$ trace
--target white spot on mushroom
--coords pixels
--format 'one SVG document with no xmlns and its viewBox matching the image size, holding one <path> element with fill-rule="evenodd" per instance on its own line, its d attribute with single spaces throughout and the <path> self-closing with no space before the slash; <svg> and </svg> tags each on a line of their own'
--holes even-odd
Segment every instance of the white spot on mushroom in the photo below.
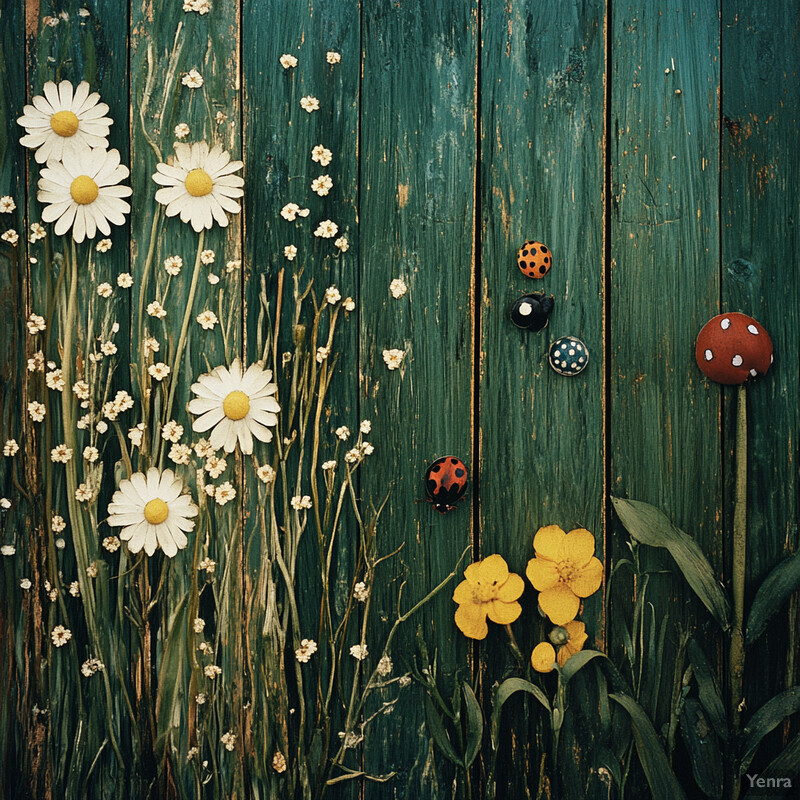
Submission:
<svg viewBox="0 0 800 800">
<path fill-rule="evenodd" d="M 711 349 L 706 349 L 704 353 L 705 360 L 710 362 L 713 358 L 713 353 Z"/>
<path fill-rule="evenodd" d="M 570 357 L 575 355 L 575 349 L 570 349 L 569 352 Z"/>
<path fill-rule="evenodd" d="M 770 354 L 770 364 L 772 364 L 774 360 L 774 355 L 772 354 Z"/>
<path fill-rule="evenodd" d="M 524 303 L 519 306 L 519 313 L 524 316 L 527 316 L 531 314 L 533 309 L 531 304 L 527 303 Z"/>
<path fill-rule="evenodd" d="M 733 366 L 738 367 L 742 365 L 743 361 L 743 359 L 741 355 L 737 354 L 732 357 L 731 362 Z"/>
<path fill-rule="evenodd" d="M 755 377 L 759 374 L 758 373 L 756 369 L 751 369 L 750 371 L 750 375 L 754 377 Z"/>
<path fill-rule="evenodd" d="M 751 324 L 747 326 L 747 330 L 752 334 L 754 335 L 758 335 L 760 333 L 759 332 L 755 325 Z"/>
<path fill-rule="evenodd" d="M 726 317 L 722 319 L 720 323 L 720 328 L 721 326 L 722 330 L 726 330 L 730 327 L 731 323 L 730 319 Z"/>
</svg>

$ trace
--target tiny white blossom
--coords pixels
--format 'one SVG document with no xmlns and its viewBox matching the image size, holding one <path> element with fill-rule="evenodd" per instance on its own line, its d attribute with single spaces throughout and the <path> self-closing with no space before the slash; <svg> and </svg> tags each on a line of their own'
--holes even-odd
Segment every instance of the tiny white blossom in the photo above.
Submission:
<svg viewBox="0 0 800 800">
<path fill-rule="evenodd" d="M 329 460 L 322 463 L 321 468 L 324 471 L 331 471 L 335 470 L 336 464 L 337 462 L 334 460 Z"/>
<path fill-rule="evenodd" d="M 281 209 L 280 213 L 283 218 L 288 221 L 294 221 L 296 217 L 301 210 L 300 206 L 295 203 L 289 202 Z"/>
<path fill-rule="evenodd" d="M 9 229 L 0 235 L 0 239 L 4 240 L 14 246 L 18 243 L 19 237 L 17 233 L 14 229 Z"/>
<path fill-rule="evenodd" d="M 297 247 L 293 245 L 288 245 L 284 247 L 283 253 L 285 258 L 289 261 L 293 261 L 297 254 Z"/>
<path fill-rule="evenodd" d="M 31 313 L 28 318 L 27 323 L 27 328 L 30 335 L 35 335 L 36 333 L 45 331 L 46 325 L 44 318 L 40 315 L 33 313 Z"/>
<path fill-rule="evenodd" d="M 185 139 L 190 133 L 190 129 L 188 124 L 182 122 L 175 126 L 174 131 L 174 136 L 179 140 Z"/>
<path fill-rule="evenodd" d="M 96 251 L 102 253 L 108 252 L 112 246 L 112 241 L 108 237 L 103 239 L 99 240 L 96 246 Z"/>
<path fill-rule="evenodd" d="M 208 665 L 204 667 L 204 672 L 205 676 L 212 680 L 222 673 L 222 669 L 216 665 Z"/>
<path fill-rule="evenodd" d="M 333 187 L 333 182 L 329 175 L 325 174 L 319 176 L 312 181 L 311 186 L 312 190 L 319 196 L 327 196 Z"/>
<path fill-rule="evenodd" d="M 231 751 L 235 750 L 236 735 L 230 731 L 223 734 L 220 741 L 224 745 L 226 750 Z"/>
<path fill-rule="evenodd" d="M 195 701 L 198 705 L 202 705 L 206 703 L 207 699 L 207 697 L 206 693 L 198 693 L 195 697 Z"/>
<path fill-rule="evenodd" d="M 275 480 L 275 471 L 270 465 L 264 464 L 255 471 L 259 479 L 266 484 L 267 484 Z"/>
<path fill-rule="evenodd" d="M 63 392 L 65 385 L 63 377 L 63 373 L 61 369 L 57 369 L 49 372 L 45 375 L 46 384 L 51 390 Z"/>
<path fill-rule="evenodd" d="M 314 146 L 311 154 L 312 160 L 324 167 L 330 163 L 332 159 L 332 154 L 330 150 L 326 148 L 321 144 Z"/>
<path fill-rule="evenodd" d="M 331 348 L 327 346 L 321 346 L 317 348 L 316 355 L 316 362 L 321 363 L 329 356 Z"/>
<path fill-rule="evenodd" d="M 346 237 L 342 236 L 335 240 L 334 245 L 342 252 L 346 252 L 349 248 L 349 242 Z"/>
<path fill-rule="evenodd" d="M 70 461 L 73 455 L 73 449 L 66 446 L 66 444 L 58 444 L 55 448 L 51 449 L 50 456 L 52 462 L 57 463 L 63 463 L 65 464 Z"/>
<path fill-rule="evenodd" d="M 117 285 L 122 288 L 130 288 L 133 284 L 133 278 L 131 274 L 126 272 L 127 273 L 121 273 L 117 278 Z"/>
<path fill-rule="evenodd" d="M 29 242 L 34 243 L 46 237 L 46 230 L 39 222 L 35 222 L 30 225 Z"/>
<path fill-rule="evenodd" d="M 328 219 L 326 219 L 319 223 L 318 227 L 314 230 L 314 236 L 322 238 L 332 238 L 337 235 L 338 229 L 337 224 Z"/>
<path fill-rule="evenodd" d="M 148 315 L 155 317 L 160 319 L 166 316 L 167 312 L 163 307 L 158 301 L 154 301 L 147 305 L 146 310 Z"/>
<path fill-rule="evenodd" d="M 92 446 L 86 446 L 83 451 L 83 459 L 88 462 L 92 463 L 96 462 L 99 457 L 99 452 L 97 448 Z"/>
<path fill-rule="evenodd" d="M 230 260 L 226 262 L 226 273 L 229 274 L 241 268 L 241 260 Z"/>
<path fill-rule="evenodd" d="M 360 447 L 354 447 L 347 451 L 344 457 L 346 462 L 352 464 L 356 463 L 362 459 L 362 453 Z"/>
<path fill-rule="evenodd" d="M 44 371 L 44 357 L 42 351 L 37 351 L 31 358 L 27 359 L 27 368 L 29 372 Z"/>
<path fill-rule="evenodd" d="M 198 570 L 202 570 L 208 573 L 214 573 L 216 564 L 214 560 L 208 558 L 204 558 L 199 562 L 198 566 Z"/>
<path fill-rule="evenodd" d="M 360 424 L 359 429 L 362 434 L 369 434 L 371 431 L 371 421 L 364 419 Z"/>
<path fill-rule="evenodd" d="M 10 457 L 16 455 L 19 451 L 19 446 L 15 439 L 10 439 L 5 442 L 3 449 L 3 456 Z"/>
<path fill-rule="evenodd" d="M 194 450 L 196 455 L 201 458 L 208 458 L 214 455 L 214 449 L 208 440 L 201 438 L 194 446 Z"/>
<path fill-rule="evenodd" d="M 145 337 L 143 344 L 144 353 L 145 357 L 151 353 L 159 352 L 160 348 L 160 344 L 156 338 L 150 337 Z"/>
<path fill-rule="evenodd" d="M 87 678 L 91 677 L 98 672 L 105 670 L 105 665 L 98 659 L 93 657 L 86 660 L 81 667 L 81 673 Z"/>
<path fill-rule="evenodd" d="M 390 370 L 398 369 L 402 364 L 405 352 L 396 348 L 384 350 L 382 354 L 387 367 Z"/>
<path fill-rule="evenodd" d="M 294 56 L 290 54 L 282 54 L 279 60 L 280 65 L 285 69 L 296 67 L 298 63 L 298 59 Z"/>
<path fill-rule="evenodd" d="M 93 562 L 86 567 L 86 573 L 88 577 L 93 578 L 97 577 L 98 569 L 96 564 L 97 563 Z"/>
<path fill-rule="evenodd" d="M 95 427 L 96 431 L 102 434 L 106 433 L 108 429 L 108 424 L 102 420 L 97 423 Z"/>
<path fill-rule="evenodd" d="M 349 652 L 356 660 L 360 661 L 365 660 L 368 656 L 368 649 L 366 644 L 362 643 L 363 644 L 359 644 L 351 646 Z"/>
<path fill-rule="evenodd" d="M 326 59 L 327 63 L 332 65 L 337 64 L 341 62 L 341 54 L 335 51 L 328 51 L 326 55 Z"/>
<path fill-rule="evenodd" d="M 386 654 L 384 654 L 379 661 L 377 667 L 377 672 L 379 676 L 386 677 L 391 674 L 393 667 L 392 659 Z"/>
<path fill-rule="evenodd" d="M 193 629 L 195 633 L 199 633 L 203 632 L 206 623 L 203 619 L 198 617 L 194 619 L 193 624 Z"/>
<path fill-rule="evenodd" d="M 347 439 L 350 435 L 350 430 L 345 426 L 341 426 L 335 430 L 335 434 L 339 439 L 343 441 Z"/>
<path fill-rule="evenodd" d="M 210 249 L 206 249 L 200 252 L 200 260 L 202 264 L 207 265 L 214 263 L 215 259 L 215 251 Z"/>
<path fill-rule="evenodd" d="M 310 496 L 305 495 L 303 496 L 295 496 L 291 498 L 290 502 L 291 506 L 294 510 L 298 511 L 302 509 L 312 509 L 312 502 Z"/>
<path fill-rule="evenodd" d="M 11 545 L 2 545 L 0 548 L 0 555 L 7 556 L 13 556 L 16 552 L 15 546 Z"/>
<path fill-rule="evenodd" d="M 207 277 L 207 280 L 209 284 L 214 285 L 218 284 L 220 280 L 220 277 L 214 273 L 210 273 Z"/>
<path fill-rule="evenodd" d="M 371 455 L 374 451 L 374 446 L 369 443 L 370 442 L 365 441 L 360 444 L 361 452 L 365 455 Z"/>
<path fill-rule="evenodd" d="M 284 755 L 280 751 L 276 751 L 273 757 L 272 762 L 272 766 L 273 770 L 277 773 L 281 773 L 285 772 L 287 768 L 287 764 Z"/>
<path fill-rule="evenodd" d="M 102 545 L 107 551 L 112 553 L 119 549 L 121 543 L 120 539 L 116 536 L 107 536 L 102 541 Z"/>
<path fill-rule="evenodd" d="M 41 403 L 37 401 L 32 401 L 27 404 L 28 413 L 34 422 L 42 422 L 46 413 L 46 407 Z"/>
<path fill-rule="evenodd" d="M 61 516 L 57 514 L 53 514 L 51 520 L 51 528 L 54 533 L 61 533 L 66 528 L 66 524 L 65 520 Z"/>
<path fill-rule="evenodd" d="M 303 109 L 309 113 L 311 113 L 319 109 L 319 100 L 313 96 L 309 95 L 301 98 L 300 104 Z"/>
<path fill-rule="evenodd" d="M 101 351 L 104 355 L 108 356 L 113 355 L 117 353 L 117 348 L 115 344 L 110 341 L 106 341 L 101 344 Z"/>
<path fill-rule="evenodd" d="M 354 311 L 356 307 L 355 301 L 350 297 L 349 297 L 344 300 L 343 307 L 345 311 L 350 312 Z"/>
<path fill-rule="evenodd" d="M 170 367 L 163 362 L 158 362 L 158 363 L 150 365 L 147 372 L 157 381 L 161 381 L 169 375 L 170 371 Z"/>
<path fill-rule="evenodd" d="M 72 634 L 70 630 L 61 625 L 56 625 L 51 632 L 51 638 L 52 642 L 55 647 L 62 647 L 72 638 Z"/>
<path fill-rule="evenodd" d="M 173 442 L 178 442 L 184 432 L 184 427 L 175 420 L 170 420 L 162 426 L 161 435 L 165 441 Z"/>
<path fill-rule="evenodd" d="M 295 650 L 296 660 L 301 663 L 307 663 L 312 655 L 316 652 L 318 648 L 316 643 L 314 640 L 302 639 L 300 643 L 300 647 Z"/>
<path fill-rule="evenodd" d="M 13 212 L 16 208 L 16 204 L 14 200 L 11 196 L 2 196 L 0 199 L 0 213 L 9 213 Z"/>
<path fill-rule="evenodd" d="M 175 464 L 184 465 L 188 465 L 190 460 L 191 452 L 191 448 L 185 444 L 173 444 L 168 454 L 169 459 Z"/>
<path fill-rule="evenodd" d="M 27 590 L 31 589 L 32 584 L 31 580 L 28 578 L 21 578 L 19 582 L 20 589 Z"/>
<path fill-rule="evenodd" d="M 337 303 L 341 300 L 341 295 L 339 291 L 335 286 L 331 286 L 326 290 L 325 295 L 325 301 L 329 304 L 333 305 Z"/>
<path fill-rule="evenodd" d="M 407 286 L 405 282 L 402 278 L 396 278 L 391 281 L 389 288 L 393 298 L 398 299 L 407 293 Z"/>
<path fill-rule="evenodd" d="M 359 581 L 354 585 L 353 594 L 356 600 L 360 602 L 366 602 L 369 596 L 369 591 L 363 581 Z"/>
<path fill-rule="evenodd" d="M 193 68 L 181 78 L 181 83 L 191 89 L 195 89 L 199 88 L 204 84 L 204 80 L 200 73 L 195 69 Z"/>
<path fill-rule="evenodd" d="M 90 502 L 94 496 L 94 492 L 90 486 L 85 483 L 80 483 L 75 492 L 75 499 L 81 502 Z"/>
<path fill-rule="evenodd" d="M 111 297 L 113 293 L 113 289 L 110 283 L 104 282 L 98 285 L 96 290 L 98 295 L 103 298 L 107 298 Z"/>
<path fill-rule="evenodd" d="M 183 265 L 183 259 L 178 255 L 174 255 L 167 257 L 164 261 L 164 268 L 167 273 L 172 276 L 177 276 L 180 272 Z"/>
<path fill-rule="evenodd" d="M 207 471 L 212 479 L 218 478 L 227 468 L 227 462 L 225 458 L 217 457 L 213 452 L 208 456 L 204 468 Z"/>
<path fill-rule="evenodd" d="M 136 427 L 129 429 L 128 437 L 133 447 L 141 447 L 142 443 L 145 426 L 144 423 L 139 423 Z"/>
<path fill-rule="evenodd" d="M 215 491 L 214 498 L 218 505 L 222 506 L 232 500 L 236 497 L 236 491 L 230 482 L 226 481 L 218 486 Z"/>
<path fill-rule="evenodd" d="M 74 581 L 69 584 L 68 589 L 70 595 L 74 597 L 80 596 L 80 587 L 78 581 Z"/>
</svg>

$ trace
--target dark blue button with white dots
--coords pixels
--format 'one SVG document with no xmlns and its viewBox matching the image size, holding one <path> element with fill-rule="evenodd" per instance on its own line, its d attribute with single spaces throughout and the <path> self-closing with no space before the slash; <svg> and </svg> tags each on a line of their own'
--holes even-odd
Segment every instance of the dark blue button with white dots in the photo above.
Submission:
<svg viewBox="0 0 800 800">
<path fill-rule="evenodd" d="M 578 374 L 586 368 L 589 358 L 589 353 L 585 344 L 576 337 L 567 336 L 558 339 L 551 344 L 548 355 L 549 364 L 556 373 L 566 376 L 573 376 Z"/>
</svg>

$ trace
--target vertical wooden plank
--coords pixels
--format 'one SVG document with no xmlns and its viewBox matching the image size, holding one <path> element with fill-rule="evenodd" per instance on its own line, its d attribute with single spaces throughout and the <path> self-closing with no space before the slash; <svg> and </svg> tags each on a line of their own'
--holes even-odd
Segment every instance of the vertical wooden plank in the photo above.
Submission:
<svg viewBox="0 0 800 800">
<path fill-rule="evenodd" d="M 25 490 L 26 450 L 14 452 L 12 445 L 6 452 L 6 442 L 12 440 L 20 447 L 25 444 L 25 398 L 27 378 L 25 353 L 27 289 L 25 218 L 26 206 L 24 150 L 19 144 L 20 129 L 16 121 L 25 103 L 25 7 L 20 0 L 0 8 L 0 196 L 14 202 L 0 201 L 0 236 L 14 230 L 19 236 L 17 244 L 0 239 L 0 342 L 4 343 L 0 363 L 0 443 L 4 453 L 0 461 L 0 496 L 12 505 L 0 513 L 0 545 L 15 547 L 15 556 L 4 557 L 0 577 L 0 629 L 4 632 L 0 666 L 0 769 L 7 778 L 3 791 L 10 795 L 22 793 L 24 788 L 44 796 L 48 784 L 45 753 L 47 724 L 28 712 L 42 695 L 35 665 L 40 659 L 41 608 L 20 586 L 20 580 L 38 574 L 37 551 L 20 532 L 33 528 L 31 497 Z"/>
<path fill-rule="evenodd" d="M 452 454 L 474 468 L 471 445 L 474 248 L 473 238 L 476 128 L 477 2 L 404 0 L 398 3 L 364 5 L 361 158 L 361 332 L 362 414 L 372 421 L 375 466 L 362 473 L 362 498 L 379 503 L 389 491 L 389 500 L 378 525 L 379 552 L 388 553 L 402 545 L 402 552 L 386 566 L 373 589 L 374 616 L 366 636 L 372 653 L 384 639 L 397 613 L 398 583 L 406 581 L 402 606 L 405 611 L 451 571 L 471 539 L 471 491 L 455 511 L 441 517 L 425 502 L 422 475 L 435 458 Z M 418 690 L 404 689 L 391 715 L 381 715 L 371 723 L 364 754 L 365 768 L 372 773 L 399 772 L 390 789 L 397 797 L 437 796 L 453 778 L 436 770 Z M 456 669 L 464 679 L 468 644 L 453 625 L 452 587 L 441 594 L 396 636 L 391 655 L 398 673 L 413 656 L 413 630 L 419 625 L 432 654 L 438 653 L 439 679 L 450 694 Z M 404 353 L 400 367 L 389 371 L 383 352 L 395 349 Z M 397 299 L 389 292 L 391 280 L 403 279 L 409 291 Z M 366 796 L 385 797 L 387 788 L 367 783 Z"/>
<path fill-rule="evenodd" d="M 32 424 L 26 412 L 23 448 L 27 489 L 32 498 L 32 513 L 28 529 L 34 532 L 21 553 L 31 573 L 30 609 L 35 621 L 29 648 L 20 647 L 18 658 L 41 682 L 33 709 L 20 702 L 19 712 L 40 719 L 31 755 L 34 772 L 44 770 L 53 795 L 74 794 L 93 768 L 98 793 L 103 794 L 125 781 L 125 769 L 117 745 L 124 722 L 121 695 L 113 695 L 106 676 L 86 686 L 79 665 L 105 641 L 105 625 L 98 634 L 94 613 L 98 595 L 107 589 L 105 572 L 91 587 L 79 550 L 87 546 L 95 555 L 100 547 L 93 528 L 85 541 L 67 510 L 71 503 L 60 466 L 50 464 L 50 448 L 68 440 L 62 417 L 62 395 L 46 385 L 42 370 L 27 373 L 26 401 L 43 402 L 47 409 L 46 422 Z M 99 92 L 114 120 L 108 146 L 118 148 L 124 164 L 128 158 L 127 18 L 111 20 L 107 1 L 88 4 L 72 0 L 54 8 L 25 3 L 26 77 L 27 100 L 41 93 L 45 81 L 88 81 L 92 91 Z M 125 227 L 115 229 L 111 237 L 119 246 L 102 255 L 95 250 L 96 239 L 77 248 L 82 264 L 77 292 L 84 309 L 71 330 L 60 312 L 57 281 L 61 262 L 54 259 L 68 253 L 69 238 L 55 237 L 52 226 L 46 226 L 46 238 L 28 242 L 28 308 L 18 312 L 21 320 L 29 310 L 46 317 L 47 332 L 26 337 L 27 356 L 41 351 L 44 361 L 64 370 L 64 377 L 73 376 L 99 330 L 88 330 L 89 297 L 102 304 L 95 289 L 103 281 L 116 285 L 116 275 L 129 269 Z M 35 197 L 41 168 L 28 153 L 26 174 L 28 223 L 40 223 L 42 206 Z M 128 302 L 124 296 L 108 302 L 107 329 L 112 315 L 124 333 L 118 338 L 120 358 L 127 355 Z M 62 623 L 74 633 L 71 647 L 55 650 L 50 641 L 50 630 Z M 61 514 L 68 523 L 63 535 L 50 525 L 51 514 Z M 75 471 L 90 472 L 81 458 L 82 445 L 74 454 Z M 75 581 L 84 589 L 78 598 L 67 592 L 67 586 Z M 91 431 L 82 444 L 97 444 L 103 433 Z M 109 472 L 113 471 L 115 442 L 108 446 Z M 95 516 L 88 508 L 78 512 L 84 523 Z M 36 714 L 34 708 L 47 709 L 46 718 Z M 48 599 L 47 584 L 53 585 L 53 595 Z M 15 111 L 14 118 L 22 114 L 21 104 Z M 21 242 L 29 235 L 20 230 Z M 23 132 L 18 126 L 16 140 Z"/>
<path fill-rule="evenodd" d="M 241 159 L 239 4 L 224 2 L 185 4 L 163 0 L 143 0 L 131 6 L 131 123 L 132 179 L 137 199 L 131 219 L 131 252 L 134 269 L 131 381 L 134 395 L 144 411 L 145 445 L 133 451 L 134 469 L 171 468 L 182 478 L 202 510 L 188 548 L 173 562 L 149 560 L 147 568 L 152 586 L 162 586 L 160 616 L 152 615 L 143 631 L 136 713 L 146 757 L 142 769 L 159 775 L 159 792 L 200 793 L 202 760 L 213 766 L 207 791 L 214 796 L 242 796 L 246 753 L 242 748 L 245 696 L 242 608 L 241 472 L 237 453 L 216 453 L 226 461 L 221 474 L 207 471 L 211 464 L 195 449 L 187 459 L 172 456 L 172 443 L 193 446 L 209 433 L 194 434 L 186 403 L 193 397 L 189 387 L 198 377 L 241 356 L 242 313 L 241 302 L 242 216 L 228 213 L 228 227 L 214 226 L 198 234 L 178 217 L 167 218 L 155 198 L 158 187 L 152 179 L 157 163 L 174 161 L 175 142 L 219 144 L 234 161 Z M 238 493 L 234 502 L 219 503 L 213 494 L 228 481 Z M 184 428 L 179 440 L 165 441 L 161 428 L 171 420 Z M 148 370 L 159 361 L 171 367 L 169 376 L 159 383 Z M 239 743 L 231 754 L 223 747 L 222 736 L 232 732 Z M 166 259 L 177 255 L 183 260 L 181 270 L 166 271 Z M 218 319 L 208 328 L 201 326 L 198 316 L 208 310 Z M 153 315 L 147 308 L 157 301 L 167 315 Z M 212 664 L 222 670 L 218 677 L 204 673 Z M 205 629 L 198 635 L 193 619 L 205 620 Z M 160 344 L 155 353 L 145 345 L 150 337 Z M 203 640 L 210 645 L 210 653 L 198 650 Z M 194 747 L 200 748 L 193 760 L 188 757 Z M 213 570 L 200 566 L 211 560 Z"/>
<path fill-rule="evenodd" d="M 566 531 L 583 526 L 595 534 L 598 557 L 603 553 L 604 436 L 603 251 L 605 3 L 600 2 L 544 4 L 483 3 L 481 109 L 481 224 L 482 240 L 480 425 L 481 429 L 481 556 L 502 553 L 512 571 L 523 575 L 538 527 L 555 523 Z M 497 776 L 498 796 L 535 797 L 546 779 L 518 767 L 525 763 L 539 765 L 549 737 L 535 742 L 534 721 L 519 713 L 509 725 L 515 727 L 513 736 L 505 737 Z M 554 295 L 555 305 L 549 326 L 541 333 L 518 330 L 507 315 L 512 302 L 528 291 Z M 580 337 L 591 354 L 587 368 L 574 378 L 556 374 L 548 364 L 548 344 L 563 336 Z M 552 252 L 553 268 L 542 280 L 527 278 L 517 267 L 517 249 L 530 238 L 546 244 Z M 514 626 L 526 657 L 553 627 L 542 623 L 536 612 L 535 592 L 526 580 L 523 617 L 527 624 Z M 507 650 L 504 632 L 497 627 L 481 650 L 489 682 L 501 676 Z M 601 593 L 588 600 L 581 616 L 597 646 L 604 642 Z M 555 685 L 545 679 L 544 688 L 551 693 Z"/>
<path fill-rule="evenodd" d="M 282 414 L 274 443 L 258 451 L 258 459 L 245 463 L 245 581 L 247 605 L 248 670 L 253 682 L 252 706 L 248 713 L 248 746 L 253 754 L 252 790 L 277 798 L 300 790 L 294 779 L 308 766 L 312 787 L 343 773 L 325 771 L 341 742 L 343 701 L 348 701 L 352 670 L 346 646 L 341 664 L 330 647 L 326 619 L 338 627 L 351 600 L 358 532 L 347 501 L 333 542 L 329 592 L 323 598 L 321 570 L 332 527 L 326 512 L 326 475 L 331 476 L 335 501 L 348 467 L 342 457 L 358 436 L 358 315 L 349 310 L 359 295 L 358 176 L 358 124 L 360 73 L 360 4 L 356 1 L 285 3 L 260 0 L 244 5 L 243 43 L 244 93 L 244 145 L 247 167 L 245 206 L 245 352 L 248 363 L 261 359 L 276 373 Z M 330 383 L 324 403 L 305 424 L 293 398 L 293 382 L 307 368 L 316 375 L 329 369 Z M 290 603 L 278 565 L 278 547 L 272 539 L 272 523 L 279 529 L 280 553 L 288 562 L 300 518 L 306 520 L 292 568 L 297 617 L 275 614 L 276 605 L 285 610 Z M 313 639 L 320 648 L 307 663 L 299 664 L 294 655 L 302 639 Z M 308 494 L 315 506 L 307 515 L 290 511 L 290 498 Z M 255 467 L 266 462 L 279 474 L 269 486 L 256 477 Z M 332 349 L 323 361 L 316 348 L 327 346 L 330 314 L 337 315 Z M 327 790 L 337 798 L 359 793 L 358 780 Z M 334 687 L 339 699 L 323 709 L 332 665 L 337 669 Z M 328 239 L 314 234 L 322 221 L 331 220 L 339 230 Z M 317 194 L 311 183 L 326 174 L 333 183 L 327 194 Z M 289 771 L 280 775 L 271 766 L 276 752 L 287 759 Z M 295 277 L 301 291 L 311 288 L 298 313 L 294 298 Z M 329 151 L 330 162 L 311 157 L 318 144 Z M 338 439 L 334 432 L 343 425 L 352 433 L 346 442 Z M 314 97 L 319 107 L 307 112 L 300 100 Z M 318 331 L 314 331 L 315 305 L 323 309 Z M 307 210 L 289 219 L 288 203 Z M 334 472 L 325 473 L 321 468 L 326 461 L 337 461 Z M 326 289 L 336 288 L 340 298 L 327 302 Z M 273 364 L 271 337 L 277 326 L 279 330 Z M 302 681 L 303 707 L 294 695 Z"/>
<path fill-rule="evenodd" d="M 797 460 L 800 339 L 797 335 L 800 311 L 800 265 L 798 261 L 797 209 L 800 199 L 796 146 L 800 107 L 796 81 L 800 72 L 800 7 L 797 2 L 765 4 L 727 0 L 723 3 L 722 68 L 722 287 L 723 309 L 751 314 L 768 328 L 775 350 L 775 363 L 767 377 L 748 387 L 749 422 L 747 604 L 774 564 L 786 553 L 797 550 L 798 480 Z M 745 695 L 748 714 L 753 712 L 779 690 L 798 683 L 798 664 L 795 643 L 799 632 L 796 597 L 788 616 L 780 613 L 756 646 L 747 653 Z M 735 398 L 725 391 L 726 482 L 732 481 Z"/>
<path fill-rule="evenodd" d="M 722 565 L 720 391 L 703 380 L 694 361 L 694 341 L 700 328 L 719 308 L 719 131 L 717 127 L 719 79 L 719 3 L 667 0 L 657 5 L 614 3 L 609 47 L 612 66 L 610 140 L 612 206 L 610 210 L 611 279 L 610 284 L 611 494 L 651 502 L 696 539 L 720 575 Z M 669 716 L 669 698 L 683 670 L 676 658 L 681 632 L 698 619 L 704 622 L 709 618 L 670 560 L 643 548 L 643 567 L 667 571 L 650 577 L 648 594 L 658 620 L 670 618 L 658 697 L 652 697 L 652 680 L 643 691 L 644 704 L 658 731 Z M 610 619 L 629 620 L 631 604 L 619 583 L 612 599 Z M 625 530 L 616 523 L 609 553 L 615 560 L 629 555 Z M 703 636 L 703 645 L 712 660 L 720 640 L 712 634 Z M 620 638 L 611 624 L 612 644 L 620 648 Z"/>
</svg>

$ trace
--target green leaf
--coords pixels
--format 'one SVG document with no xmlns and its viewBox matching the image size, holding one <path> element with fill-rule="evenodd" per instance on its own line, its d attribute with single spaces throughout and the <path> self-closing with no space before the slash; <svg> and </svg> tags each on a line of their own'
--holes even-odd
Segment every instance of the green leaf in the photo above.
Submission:
<svg viewBox="0 0 800 800">
<path fill-rule="evenodd" d="M 612 497 L 615 510 L 626 529 L 635 540 L 652 547 L 667 549 L 675 561 L 690 586 L 724 630 L 730 629 L 730 604 L 728 598 L 701 549 L 694 539 L 679 529 L 659 510 L 653 506 L 640 501 L 625 500 Z"/>
<path fill-rule="evenodd" d="M 680 728 L 682 737 L 691 761 L 693 774 L 696 784 L 706 796 L 716 800 L 721 800 L 723 791 L 723 758 L 716 734 L 707 719 L 701 703 L 693 698 L 687 698 L 684 702 L 683 711 L 680 718 Z"/>
<path fill-rule="evenodd" d="M 744 741 L 739 771 L 740 777 L 744 775 L 749 766 L 762 739 L 787 717 L 800 710 L 800 686 L 794 686 L 773 697 L 756 712 L 750 720 L 744 730 Z"/>
<path fill-rule="evenodd" d="M 456 752 L 444 727 L 441 719 L 430 697 L 426 693 L 425 698 L 426 723 L 431 736 L 436 744 L 444 755 L 452 762 L 458 766 L 462 766 L 462 760 Z"/>
<path fill-rule="evenodd" d="M 583 650 L 571 656 L 560 670 L 560 678 L 563 685 L 565 685 L 588 663 L 592 660 L 598 657 L 606 658 L 605 654 L 601 652 L 592 650 Z"/>
<path fill-rule="evenodd" d="M 777 757 L 770 762 L 767 767 L 759 772 L 759 777 L 765 779 L 774 778 L 789 779 L 793 785 L 796 778 L 800 773 L 800 735 L 796 735 Z M 753 786 L 745 796 L 743 800 L 753 800 L 765 797 L 764 788 Z"/>
<path fill-rule="evenodd" d="M 550 704 L 541 689 L 530 682 L 520 678 L 509 678 L 495 688 L 493 695 L 493 706 L 491 724 L 491 744 L 493 751 L 497 750 L 499 739 L 499 728 L 502 708 L 506 701 L 516 692 L 523 691 L 533 695 L 550 715 L 551 711 Z"/>
<path fill-rule="evenodd" d="M 469 683 L 463 682 L 462 689 L 466 709 L 467 729 L 467 740 L 464 758 L 464 767 L 468 769 L 479 753 L 483 734 L 483 717 L 480 706 Z"/>
<path fill-rule="evenodd" d="M 690 661 L 698 687 L 698 693 L 699 699 L 708 716 L 710 723 L 719 737 L 726 742 L 728 738 L 728 730 L 724 706 L 715 675 L 698 643 L 694 639 L 689 642 L 688 653 Z"/>
<path fill-rule="evenodd" d="M 755 641 L 764 631 L 770 619 L 779 611 L 794 591 L 800 587 L 800 553 L 796 553 L 780 562 L 775 566 L 759 587 L 751 607 L 746 626 L 746 641 L 748 645 Z"/>
<path fill-rule="evenodd" d="M 630 717 L 637 753 L 654 800 L 686 800 L 686 796 L 670 766 L 660 741 L 649 718 L 639 704 L 629 696 L 620 694 L 610 694 L 609 696 L 625 709 Z"/>
</svg>

